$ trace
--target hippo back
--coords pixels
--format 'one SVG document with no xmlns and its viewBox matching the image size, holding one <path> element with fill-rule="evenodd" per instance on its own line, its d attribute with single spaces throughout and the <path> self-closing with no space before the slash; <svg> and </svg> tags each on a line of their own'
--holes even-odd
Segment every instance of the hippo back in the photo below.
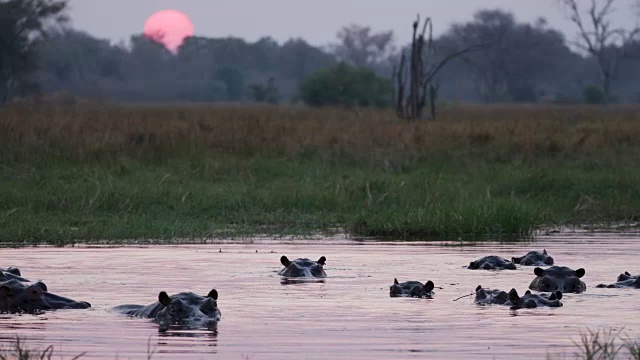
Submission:
<svg viewBox="0 0 640 360">
<path fill-rule="evenodd" d="M 550 292 L 559 291 L 563 293 L 580 293 L 586 290 L 586 285 L 581 279 L 585 274 L 585 270 L 581 268 L 576 270 L 562 266 L 554 266 L 544 269 L 537 267 L 534 269 L 534 273 L 537 277 L 532 281 L 529 287 L 532 290 L 544 292 Z"/>
<path fill-rule="evenodd" d="M 608 284 L 600 284 L 595 287 L 600 288 L 635 288 L 640 289 L 640 276 L 633 276 L 626 272 L 619 275 L 616 282 L 612 284 L 606 285 Z"/>
</svg>

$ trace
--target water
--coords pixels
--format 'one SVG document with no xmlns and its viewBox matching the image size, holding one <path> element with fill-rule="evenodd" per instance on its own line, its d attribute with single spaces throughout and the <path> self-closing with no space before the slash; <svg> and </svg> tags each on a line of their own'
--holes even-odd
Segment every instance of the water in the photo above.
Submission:
<svg viewBox="0 0 640 360">
<path fill-rule="evenodd" d="M 614 282 L 620 272 L 639 273 L 640 235 L 577 234 L 572 236 L 544 237 L 532 243 L 467 245 L 435 243 L 377 243 L 334 239 L 299 241 L 261 241 L 202 245 L 1 249 L 2 267 L 17 266 L 29 280 L 43 279 L 51 292 L 92 303 L 92 309 L 55 311 L 40 315 L 0 315 L 0 342 L 7 346 L 18 334 L 31 347 L 42 348 L 53 344 L 56 358 L 69 358 L 86 351 L 85 359 L 146 359 L 151 352 L 153 359 L 281 359 L 285 357 L 303 359 L 420 359 L 424 358 L 497 359 L 541 359 L 549 354 L 555 359 L 572 359 L 582 331 L 599 328 L 621 330 L 634 337 L 640 336 L 640 289 L 596 289 L 595 284 Z M 532 267 L 496 272 L 464 269 L 464 265 L 483 255 L 520 256 L 530 250 L 545 248 L 560 266 L 587 269 L 584 279 L 589 289 L 583 294 L 566 294 L 561 308 L 542 308 L 513 311 L 503 306 L 475 306 L 472 296 L 452 301 L 475 290 L 477 285 L 509 291 L 513 286 L 522 294 L 534 276 Z M 162 335 L 150 320 L 128 318 L 108 311 L 113 306 L 126 303 L 147 304 L 156 301 L 159 290 L 174 293 L 191 290 L 205 296 L 212 287 L 218 290 L 222 319 L 215 331 L 171 331 Z M 280 255 L 316 258 L 327 256 L 327 282 L 282 285 L 278 274 Z M 390 298 L 387 292 L 395 276 L 400 280 L 435 281 L 435 299 Z"/>
</svg>

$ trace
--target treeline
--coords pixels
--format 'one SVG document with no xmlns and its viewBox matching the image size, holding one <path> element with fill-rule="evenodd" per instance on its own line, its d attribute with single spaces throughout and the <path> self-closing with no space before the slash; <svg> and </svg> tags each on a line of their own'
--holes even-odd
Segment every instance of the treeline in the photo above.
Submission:
<svg viewBox="0 0 640 360">
<path fill-rule="evenodd" d="M 116 44 L 67 27 L 60 27 L 35 45 L 37 65 L 29 78 L 43 93 L 64 92 L 77 96 L 123 102 L 250 102 L 295 103 L 301 100 L 301 89 L 318 94 L 336 89 L 326 89 L 332 82 L 318 76 L 332 67 L 336 84 L 347 77 L 336 75 L 343 70 L 338 64 L 343 61 L 357 68 L 369 68 L 384 82 L 388 79 L 388 86 L 377 82 L 365 74 L 356 75 L 384 90 L 388 95 L 394 66 L 407 46 L 396 46 L 393 32 L 374 33 L 366 26 L 350 25 L 338 32 L 336 42 L 324 48 L 315 47 L 298 38 L 280 44 L 268 36 L 253 43 L 237 38 L 188 37 L 175 55 L 161 45 L 141 35 L 132 36 L 129 42 Z M 455 24 L 433 41 L 436 57 L 442 58 L 465 47 L 476 46 L 476 50 L 466 53 L 447 64 L 438 74 L 435 83 L 440 101 L 510 102 L 547 102 L 570 103 L 602 101 L 600 68 L 594 54 L 575 52 L 564 36 L 541 19 L 533 24 L 518 22 L 512 14 L 498 10 L 480 10 L 469 22 Z M 616 72 L 611 78 L 609 101 L 625 103 L 640 102 L 640 41 L 624 44 L 626 56 L 618 58 Z M 615 53 L 617 45 L 612 43 L 604 52 Z M 390 104 L 390 100 L 375 99 L 366 101 Z M 306 103 L 322 103 L 319 99 L 304 99 Z M 309 79 L 318 78 L 318 83 L 309 84 Z M 20 97 L 25 92 L 14 92 L 14 97 Z M 407 34 L 412 30 L 408 22 Z"/>
</svg>

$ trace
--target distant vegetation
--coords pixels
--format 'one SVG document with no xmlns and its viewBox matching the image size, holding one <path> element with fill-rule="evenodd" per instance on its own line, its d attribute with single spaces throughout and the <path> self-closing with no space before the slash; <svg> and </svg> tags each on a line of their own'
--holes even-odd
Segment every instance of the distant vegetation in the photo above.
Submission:
<svg viewBox="0 0 640 360">
<path fill-rule="evenodd" d="M 31 94 L 60 92 L 109 102 L 191 102 L 245 102 L 296 103 L 302 100 L 330 104 L 335 102 L 321 99 L 335 99 L 338 88 L 325 89 L 326 94 L 318 94 L 319 86 L 315 86 L 313 99 L 308 96 L 310 85 L 305 79 L 326 76 L 342 61 L 364 73 L 368 68 L 381 78 L 390 79 L 394 65 L 398 65 L 401 53 L 411 44 L 397 44 L 393 32 L 375 32 L 368 26 L 351 24 L 337 31 L 335 43 L 322 47 L 312 46 L 302 39 L 292 39 L 280 44 L 268 36 L 251 43 L 239 38 L 188 37 L 175 55 L 143 35 L 134 35 L 125 43 L 113 43 L 74 29 L 62 22 L 56 27 L 43 29 L 38 25 L 49 18 L 63 19 L 65 1 L 43 0 L 0 0 L 0 13 L 14 15 L 0 17 L 0 48 L 9 60 L 0 63 L 0 73 L 21 76 L 0 76 L 0 100 L 21 98 Z M 586 9 L 580 8 L 587 36 L 566 38 L 541 18 L 532 24 L 519 22 L 512 14 L 499 10 L 481 10 L 466 22 L 453 24 L 433 41 L 434 52 L 433 63 L 460 49 L 481 45 L 477 51 L 469 52 L 449 63 L 435 79 L 439 101 L 467 101 L 488 103 L 521 102 L 563 103 L 604 102 L 635 103 L 640 101 L 640 31 L 618 28 L 612 22 L 603 30 L 591 32 Z M 27 7 L 48 5 L 51 11 L 35 22 L 25 22 L 20 19 L 34 18 L 34 12 Z M 18 38 L 27 43 L 26 52 L 14 52 L 11 47 Z M 598 14 L 604 14 L 600 22 L 607 22 L 614 8 L 598 9 Z M 9 6 L 24 6 L 28 10 L 20 12 L 9 11 Z M 23 31 L 18 24 L 39 24 L 34 28 Z M 593 83 L 605 97 L 596 100 Z M 411 19 L 407 19 L 406 37 L 411 33 Z M 569 0 L 562 0 L 563 4 L 588 5 Z M 437 19 L 433 19 L 435 26 L 446 26 Z M 598 0 L 593 3 L 600 6 L 606 2 Z"/>
<path fill-rule="evenodd" d="M 191 239 L 262 234 L 274 235 L 345 232 L 352 236 L 383 236 L 397 239 L 520 238 L 543 226 L 637 221 L 640 214 L 640 166 L 635 155 L 640 151 L 640 108 L 633 106 L 588 107 L 460 106 L 444 108 L 437 122 L 409 123 L 396 119 L 391 110 L 344 110 L 328 108 L 320 110 L 297 107 L 122 106 L 116 107 L 77 104 L 73 106 L 32 107 L 27 105 L 0 110 L 0 188 L 12 190 L 0 192 L 0 242 L 56 242 L 133 239 Z"/>
</svg>

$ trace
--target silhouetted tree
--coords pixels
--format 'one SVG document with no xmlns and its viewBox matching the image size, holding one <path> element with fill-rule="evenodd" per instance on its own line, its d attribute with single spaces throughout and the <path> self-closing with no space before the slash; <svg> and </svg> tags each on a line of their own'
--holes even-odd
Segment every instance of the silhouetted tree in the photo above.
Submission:
<svg viewBox="0 0 640 360">
<path fill-rule="evenodd" d="M 588 20 L 583 20 L 583 12 L 576 0 L 558 0 L 568 10 L 570 20 L 577 26 L 579 39 L 576 44 L 581 49 L 587 52 L 596 60 L 600 75 L 600 82 L 604 96 L 604 104 L 608 103 L 611 98 L 611 84 L 617 74 L 621 62 L 628 58 L 630 46 L 640 37 L 640 27 L 629 30 L 613 26 L 610 18 L 615 0 L 591 0 L 586 13 Z"/>
<path fill-rule="evenodd" d="M 36 44 L 46 35 L 46 25 L 51 22 L 61 22 L 66 19 L 63 15 L 66 5 L 66 0 L 0 0 L 0 106 L 14 95 L 22 95 L 29 92 L 35 87 L 30 77 L 37 68 L 37 62 L 35 48 Z"/>
</svg>

